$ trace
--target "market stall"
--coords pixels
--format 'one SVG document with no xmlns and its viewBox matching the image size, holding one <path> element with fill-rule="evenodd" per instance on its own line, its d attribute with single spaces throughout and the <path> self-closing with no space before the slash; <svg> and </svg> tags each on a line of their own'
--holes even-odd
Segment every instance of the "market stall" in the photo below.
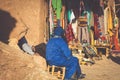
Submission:
<svg viewBox="0 0 120 80">
<path fill-rule="evenodd" d="M 49 0 L 49 38 L 50 38 L 54 35 L 53 31 L 55 27 L 62 27 L 65 31 L 65 37 L 68 44 L 72 51 L 73 50 L 78 50 L 78 53 L 81 49 L 81 53 L 85 53 L 85 51 L 83 49 L 83 41 L 86 40 L 86 43 L 92 46 L 93 51 L 95 51 L 98 56 L 102 57 L 101 55 L 101 51 L 103 55 L 104 51 L 105 53 L 106 54 L 104 55 L 109 56 L 109 51 L 113 48 L 113 44 L 116 42 L 110 43 L 113 41 L 112 37 L 115 33 L 116 34 L 116 38 L 115 36 L 117 43 L 115 44 L 119 44 L 119 31 L 118 33 L 119 25 L 119 15 L 118 17 L 119 12 L 118 3 L 117 5 L 117 0 L 113 1 L 115 0 Z M 113 32 L 116 27 L 116 33 Z M 105 51 L 104 50 L 105 48 Z"/>
</svg>

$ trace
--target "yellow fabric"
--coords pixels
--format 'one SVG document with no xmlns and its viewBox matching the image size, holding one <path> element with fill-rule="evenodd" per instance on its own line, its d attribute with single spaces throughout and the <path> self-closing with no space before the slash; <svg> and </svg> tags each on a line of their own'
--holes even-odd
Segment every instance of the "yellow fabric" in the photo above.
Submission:
<svg viewBox="0 0 120 80">
<path fill-rule="evenodd" d="M 109 30 L 112 30 L 113 26 L 112 20 L 112 16 L 110 8 L 108 10 L 108 31 L 110 36 L 112 36 L 112 32 Z"/>
<path fill-rule="evenodd" d="M 94 45 L 94 36 L 93 31 L 90 31 L 90 35 L 91 41 L 91 45 Z"/>
</svg>

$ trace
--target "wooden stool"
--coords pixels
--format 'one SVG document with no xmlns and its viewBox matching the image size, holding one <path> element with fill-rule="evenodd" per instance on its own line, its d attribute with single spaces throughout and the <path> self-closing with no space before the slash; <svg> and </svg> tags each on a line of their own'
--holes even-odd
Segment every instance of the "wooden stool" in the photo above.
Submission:
<svg viewBox="0 0 120 80">
<path fill-rule="evenodd" d="M 58 77 L 59 79 L 64 80 L 65 72 L 65 67 L 61 67 L 53 65 L 52 66 L 48 65 L 47 71 L 54 76 Z"/>
</svg>

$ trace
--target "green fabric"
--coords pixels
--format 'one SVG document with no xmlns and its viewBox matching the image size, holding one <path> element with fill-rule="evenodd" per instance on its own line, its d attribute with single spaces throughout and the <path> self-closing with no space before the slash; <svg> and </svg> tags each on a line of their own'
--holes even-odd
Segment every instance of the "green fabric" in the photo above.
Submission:
<svg viewBox="0 0 120 80">
<path fill-rule="evenodd" d="M 88 31 L 90 34 L 90 29 L 91 25 L 90 24 L 91 16 L 91 12 L 89 11 L 87 11 L 87 19 L 88 27 Z"/>
<path fill-rule="evenodd" d="M 71 15 L 72 11 L 70 9 L 67 13 L 67 18 L 69 23 L 71 19 Z"/>
<path fill-rule="evenodd" d="M 57 19 L 60 19 L 61 12 L 62 6 L 62 0 L 52 0 L 52 4 L 53 8 L 54 9 L 56 13 Z"/>
</svg>

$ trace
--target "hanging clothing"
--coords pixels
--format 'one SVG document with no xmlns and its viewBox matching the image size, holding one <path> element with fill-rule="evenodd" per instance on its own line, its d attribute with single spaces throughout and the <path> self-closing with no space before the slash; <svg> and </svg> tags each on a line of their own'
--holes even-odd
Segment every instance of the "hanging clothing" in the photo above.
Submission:
<svg viewBox="0 0 120 80">
<path fill-rule="evenodd" d="M 70 10 L 68 10 L 67 14 L 67 18 L 69 24 L 71 21 L 71 17 L 72 11 Z"/>
<path fill-rule="evenodd" d="M 119 41 L 118 43 L 118 38 L 115 36 L 116 34 L 112 36 L 112 40 L 111 40 L 113 47 L 114 50 L 120 50 Z"/>
<path fill-rule="evenodd" d="M 77 25 L 77 20 L 73 23 L 72 24 L 73 33 L 75 37 L 75 39 L 77 39 L 77 27 L 78 23 Z"/>
<path fill-rule="evenodd" d="M 108 8 L 107 6 L 104 10 L 104 28 L 105 34 L 108 34 Z"/>
<path fill-rule="evenodd" d="M 54 10 L 55 10 L 57 17 L 57 19 L 60 19 L 61 12 L 62 6 L 62 0 L 52 0 L 52 5 Z"/>
<path fill-rule="evenodd" d="M 49 3 L 49 21 L 50 25 L 49 23 L 50 27 L 49 28 L 50 32 L 50 36 L 49 37 L 52 35 L 54 26 L 53 17 L 52 4 L 52 0 L 50 0 Z"/>
<path fill-rule="evenodd" d="M 80 1 L 80 12 L 79 16 L 82 16 L 83 12 L 84 14 L 85 9 L 84 2 L 82 1 Z"/>
<path fill-rule="evenodd" d="M 107 30 L 110 36 L 112 36 L 112 32 L 111 31 L 113 28 L 113 24 L 112 17 L 111 8 L 109 8 L 108 11 L 108 20 L 107 18 L 108 22 L 108 27 L 107 25 L 108 29 Z"/>
<path fill-rule="evenodd" d="M 94 34 L 94 33 L 91 29 L 90 34 L 90 43 L 91 45 L 95 45 Z"/>
<path fill-rule="evenodd" d="M 120 27 L 118 27 L 118 37 L 120 40 Z"/>
<path fill-rule="evenodd" d="M 100 27 L 99 23 L 98 16 L 97 14 L 94 14 L 94 38 L 96 41 L 99 37 L 100 39 Z"/>
<path fill-rule="evenodd" d="M 92 11 L 92 8 L 94 4 L 93 3 L 94 0 L 83 0 L 86 11 Z"/>
<path fill-rule="evenodd" d="M 88 28 L 86 27 L 79 27 L 78 30 L 78 39 L 81 43 L 83 40 L 87 40 L 88 44 L 90 41 L 89 42 L 89 37 Z"/>
<path fill-rule="evenodd" d="M 91 23 L 90 25 L 91 20 L 90 22 L 91 18 L 91 11 L 86 11 L 87 15 L 87 19 L 88 31 L 90 34 Z"/>
<path fill-rule="evenodd" d="M 80 10 L 80 0 L 72 0 L 72 9 L 74 13 L 76 18 L 79 18 L 80 12 L 79 8 Z"/>
<path fill-rule="evenodd" d="M 65 31 L 65 34 L 68 44 L 71 40 L 72 42 L 74 38 L 75 39 L 73 32 L 72 25 L 70 24 L 69 23 Z"/>
<path fill-rule="evenodd" d="M 88 44 L 90 41 L 89 40 L 89 36 L 87 22 L 87 18 L 83 16 L 81 16 L 78 20 L 78 39 L 81 43 L 83 40 L 87 40 Z"/>
<path fill-rule="evenodd" d="M 90 19 L 89 22 L 90 20 L 90 25 L 91 27 L 94 26 L 94 15 L 92 11 L 91 11 L 90 15 Z"/>
<path fill-rule="evenodd" d="M 102 35 L 101 33 L 101 37 L 104 36 L 105 36 L 105 32 L 104 21 L 104 16 L 103 15 L 99 17 L 99 23 Z"/>
<path fill-rule="evenodd" d="M 79 11 L 80 7 L 80 0 L 66 0 L 64 1 L 66 6 L 66 10 L 68 13 L 69 10 L 73 10 L 75 17 L 78 18 L 79 17 L 80 9 Z"/>
</svg>

